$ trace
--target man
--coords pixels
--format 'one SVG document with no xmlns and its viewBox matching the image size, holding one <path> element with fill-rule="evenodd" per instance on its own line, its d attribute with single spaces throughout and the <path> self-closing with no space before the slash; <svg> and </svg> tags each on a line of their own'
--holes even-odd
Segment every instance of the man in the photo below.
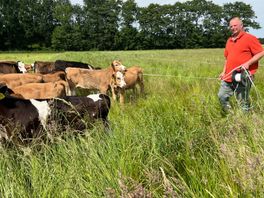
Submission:
<svg viewBox="0 0 264 198">
<path fill-rule="evenodd" d="M 250 107 L 249 97 L 249 93 L 254 75 L 258 68 L 258 61 L 264 56 L 264 52 L 263 48 L 258 39 L 254 36 L 244 31 L 243 24 L 239 17 L 233 17 L 229 23 L 229 27 L 232 33 L 231 37 L 227 40 L 226 45 L 224 52 L 224 55 L 226 59 L 223 71 L 220 75 L 221 82 L 221 86 L 218 95 L 221 105 L 224 111 L 228 112 L 231 108 L 229 101 L 229 99 L 235 92 L 236 99 L 238 100 L 239 104 L 243 111 L 248 111 Z M 240 78 L 234 78 L 235 73 L 240 73 Z"/>
</svg>

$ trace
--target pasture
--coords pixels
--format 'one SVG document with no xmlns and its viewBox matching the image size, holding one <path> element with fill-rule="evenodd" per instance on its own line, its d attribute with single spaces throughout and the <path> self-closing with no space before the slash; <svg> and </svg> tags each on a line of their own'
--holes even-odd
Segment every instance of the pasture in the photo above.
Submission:
<svg viewBox="0 0 264 198">
<path fill-rule="evenodd" d="M 54 143 L 44 144 L 33 144 L 28 147 L 0 148 L 0 197 L 229 197 L 264 197 L 264 148 L 264 80 L 263 67 L 260 67 L 256 75 L 255 85 L 251 91 L 251 100 L 254 107 L 251 113 L 245 115 L 238 108 L 236 102 L 232 97 L 233 113 L 226 116 L 221 115 L 217 95 L 220 83 L 216 78 L 222 70 L 224 62 L 223 49 L 197 49 L 192 50 L 125 51 L 105 52 L 40 52 L 20 52 L 0 53 L 0 60 L 21 60 L 28 64 L 37 60 L 54 61 L 58 59 L 80 61 L 105 68 L 115 59 L 120 59 L 125 66 L 140 65 L 144 70 L 144 76 L 146 96 L 135 98 L 129 90 L 123 109 L 119 103 L 112 103 L 109 117 L 111 128 L 110 133 L 105 133 L 100 125 L 86 131 L 86 136 L 78 136 L 69 134 L 64 138 L 54 137 Z M 264 67 L 264 59 L 260 65 Z"/>
</svg>

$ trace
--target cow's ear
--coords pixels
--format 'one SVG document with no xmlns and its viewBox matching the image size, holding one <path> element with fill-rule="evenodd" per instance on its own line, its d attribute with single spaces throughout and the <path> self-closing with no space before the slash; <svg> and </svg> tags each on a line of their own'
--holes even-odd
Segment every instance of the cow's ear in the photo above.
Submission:
<svg viewBox="0 0 264 198">
<path fill-rule="evenodd" d="M 115 68 L 113 63 L 112 61 L 111 66 L 112 68 L 115 73 Z"/>
</svg>

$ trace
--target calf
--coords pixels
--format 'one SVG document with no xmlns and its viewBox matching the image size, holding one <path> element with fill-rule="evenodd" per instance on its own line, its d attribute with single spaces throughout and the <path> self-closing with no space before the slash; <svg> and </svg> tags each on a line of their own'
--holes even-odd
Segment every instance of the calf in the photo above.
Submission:
<svg viewBox="0 0 264 198">
<path fill-rule="evenodd" d="M 121 87 L 125 86 L 124 78 L 122 78 L 123 74 L 122 71 L 125 67 L 123 65 L 120 65 L 116 66 L 111 66 L 107 68 L 99 70 L 92 70 L 77 68 L 72 68 L 70 67 L 66 69 L 66 77 L 70 87 L 71 93 L 73 95 L 75 95 L 75 88 L 79 87 L 82 88 L 92 90 L 98 90 L 102 93 L 105 94 L 108 92 L 106 91 L 113 87 L 111 87 L 113 79 L 114 78 L 116 83 L 117 77 L 119 78 L 119 86 Z"/>
<path fill-rule="evenodd" d="M 18 62 L 12 61 L 0 61 L 0 73 L 6 74 L 11 73 L 26 73 L 27 71 L 27 70 L 24 63 L 21 61 L 16 61 Z"/>
<path fill-rule="evenodd" d="M 28 99 L 49 99 L 57 97 L 62 97 L 68 95 L 67 92 L 69 91 L 68 84 L 66 81 L 61 81 L 63 80 L 55 82 L 39 83 L 32 83 L 24 84 L 24 85 L 13 88 L 12 90 L 15 94 L 19 94 L 22 95 L 23 98 Z"/>
<path fill-rule="evenodd" d="M 124 104 L 124 100 L 125 90 L 129 89 L 133 89 L 133 93 L 135 96 L 136 92 L 136 85 L 139 85 L 140 87 L 140 93 L 143 94 L 144 94 L 144 87 L 143 74 L 143 70 L 141 67 L 137 66 L 133 66 L 126 69 L 126 71 L 124 75 L 124 79 L 126 84 L 124 87 L 120 87 L 118 84 L 114 83 L 113 84 L 115 94 L 113 95 L 113 99 L 116 100 L 116 95 L 120 94 L 120 101 L 122 100 Z"/>
<path fill-rule="evenodd" d="M 144 94 L 144 86 L 143 73 L 143 69 L 140 67 L 138 66 L 128 67 L 127 69 L 124 76 L 126 84 L 125 89 L 133 89 L 133 92 L 136 93 L 136 85 L 139 85 L 140 87 L 140 93 L 143 94 Z"/>
<path fill-rule="evenodd" d="M 63 128 L 70 125 L 75 129 L 80 130 L 84 130 L 88 124 L 94 123 L 95 120 L 100 119 L 103 123 L 106 130 L 110 126 L 107 118 L 111 104 L 110 99 L 107 95 L 103 94 L 93 94 L 86 96 L 68 96 L 61 98 L 57 98 L 52 100 L 50 104 L 52 108 L 52 120 L 57 120 Z M 88 123 L 85 122 L 83 118 L 88 118 Z"/>
</svg>

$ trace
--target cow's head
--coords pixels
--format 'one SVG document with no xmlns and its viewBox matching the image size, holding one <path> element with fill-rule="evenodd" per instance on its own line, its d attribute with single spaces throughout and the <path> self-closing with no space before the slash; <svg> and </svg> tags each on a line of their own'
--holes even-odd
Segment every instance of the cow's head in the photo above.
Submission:
<svg viewBox="0 0 264 198">
<path fill-rule="evenodd" d="M 121 63 L 122 62 L 118 60 L 114 60 L 111 65 L 115 72 L 116 71 L 125 72 L 126 71 L 126 67 Z"/>
<path fill-rule="evenodd" d="M 28 71 L 26 72 L 33 70 L 32 64 L 25 64 L 25 69 Z"/>
<path fill-rule="evenodd" d="M 26 70 L 25 65 L 22 61 L 18 61 L 17 63 L 19 71 L 23 73 L 27 73 L 27 68 Z"/>
<path fill-rule="evenodd" d="M 124 77 L 124 73 L 119 71 L 117 71 L 113 73 L 112 82 L 112 86 L 116 87 L 123 88 L 127 85 L 126 84 Z"/>
</svg>

